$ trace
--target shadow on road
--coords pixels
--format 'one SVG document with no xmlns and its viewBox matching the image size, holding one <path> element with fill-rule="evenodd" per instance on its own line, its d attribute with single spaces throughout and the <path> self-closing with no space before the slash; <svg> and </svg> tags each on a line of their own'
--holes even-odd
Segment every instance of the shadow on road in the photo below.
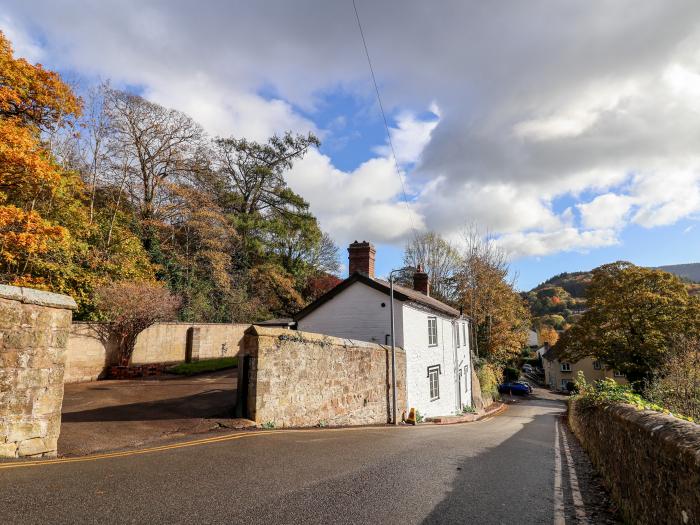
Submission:
<svg viewBox="0 0 700 525">
<path fill-rule="evenodd" d="M 63 423 L 80 422 L 117 421 L 140 421 L 197 418 L 216 418 L 231 417 L 235 401 L 235 390 L 217 389 L 182 397 L 153 401 L 102 407 L 83 411 L 67 412 L 62 415 Z"/>
</svg>

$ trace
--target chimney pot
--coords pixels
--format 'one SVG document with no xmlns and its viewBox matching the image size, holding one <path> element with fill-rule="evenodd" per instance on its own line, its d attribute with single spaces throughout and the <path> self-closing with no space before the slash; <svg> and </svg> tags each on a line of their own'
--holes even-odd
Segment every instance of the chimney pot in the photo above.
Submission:
<svg viewBox="0 0 700 525">
<path fill-rule="evenodd" d="M 376 251 L 374 246 L 369 242 L 365 241 L 359 242 L 355 241 L 349 245 L 348 249 L 349 259 L 349 275 L 359 272 L 367 275 L 373 279 L 375 275 L 375 261 Z"/>
</svg>

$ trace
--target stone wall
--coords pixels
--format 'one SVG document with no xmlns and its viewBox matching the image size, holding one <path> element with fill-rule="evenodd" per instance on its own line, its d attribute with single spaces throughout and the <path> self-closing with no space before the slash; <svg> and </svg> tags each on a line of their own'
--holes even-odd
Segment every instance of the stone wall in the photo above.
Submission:
<svg viewBox="0 0 700 525">
<path fill-rule="evenodd" d="M 627 522 L 642 524 L 677 523 L 700 523 L 700 425 L 651 411 L 639 411 L 628 405 L 589 408 L 581 406 L 580 401 L 571 400 L 569 410 L 569 420 L 570 426 L 606 482 L 614 499 Z"/>
<path fill-rule="evenodd" d="M 138 336 L 131 363 L 135 365 L 185 362 L 186 355 L 188 330 L 193 329 L 193 360 L 236 356 L 239 351 L 244 332 L 251 325 L 245 324 L 201 323 L 189 323 L 172 322 L 168 323 L 158 323 L 146 329 Z M 93 381 L 100 377 L 108 365 L 115 364 L 117 351 L 114 344 L 101 342 L 92 323 L 74 323 L 68 342 L 65 379 L 65 383 Z"/>
<path fill-rule="evenodd" d="M 241 356 L 250 356 L 249 362 L 246 416 L 262 425 L 269 423 L 277 427 L 304 427 L 320 425 L 336 426 L 345 425 L 383 424 L 391 421 L 391 348 L 378 344 L 302 332 L 253 326 L 246 333 Z M 398 418 L 406 404 L 406 362 L 404 350 L 397 348 L 396 353 Z M 244 375 L 246 367 L 239 365 L 239 369 Z"/>
<path fill-rule="evenodd" d="M 0 457 L 41 456 L 52 456 L 56 454 L 61 419 L 65 350 L 71 323 L 72 311 L 77 306 L 71 297 L 24 288 L 0 285 Z"/>
</svg>

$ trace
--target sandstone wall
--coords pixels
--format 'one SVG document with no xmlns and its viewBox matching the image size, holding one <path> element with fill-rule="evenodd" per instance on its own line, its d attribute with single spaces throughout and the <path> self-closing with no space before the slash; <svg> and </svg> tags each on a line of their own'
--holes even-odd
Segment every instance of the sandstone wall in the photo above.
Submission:
<svg viewBox="0 0 700 525">
<path fill-rule="evenodd" d="M 52 456 L 56 454 L 61 419 L 65 350 L 71 323 L 72 311 L 77 306 L 71 297 L 24 288 L 0 285 L 0 457 L 39 456 Z"/>
<path fill-rule="evenodd" d="M 273 423 L 276 427 L 299 426 L 385 424 L 391 420 L 391 348 L 383 345 L 302 332 L 253 326 L 246 333 L 241 355 L 250 355 L 249 384 L 247 395 L 247 416 L 260 424 Z M 396 348 L 398 416 L 401 417 L 401 407 L 406 407 L 406 362 L 404 350 Z M 244 368 L 239 365 L 242 374 Z"/>
<path fill-rule="evenodd" d="M 620 508 L 627 522 L 640 524 L 687 523 L 700 523 L 700 425 L 651 411 L 639 411 L 628 405 L 588 408 L 582 407 L 579 400 L 571 400 L 569 408 L 569 420 L 570 426 L 588 453 L 592 461 L 605 480 L 615 501 Z"/>
<path fill-rule="evenodd" d="M 251 325 L 245 324 L 203 323 L 173 323 L 158 323 L 145 330 L 138 336 L 134 353 L 132 357 L 132 364 L 139 365 L 157 363 L 176 363 L 185 361 L 188 329 L 193 328 L 195 332 L 195 360 L 237 356 L 244 332 Z M 115 344 L 105 344 L 100 340 L 91 323 L 74 323 L 68 342 L 65 379 L 65 383 L 95 381 L 103 372 L 106 366 L 115 363 L 117 353 Z"/>
</svg>

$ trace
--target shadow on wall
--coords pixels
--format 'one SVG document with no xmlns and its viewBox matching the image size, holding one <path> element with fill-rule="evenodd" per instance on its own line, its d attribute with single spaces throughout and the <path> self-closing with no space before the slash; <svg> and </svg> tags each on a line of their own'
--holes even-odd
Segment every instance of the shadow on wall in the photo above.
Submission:
<svg viewBox="0 0 700 525">
<path fill-rule="evenodd" d="M 197 345 L 197 354 L 200 360 L 221 357 L 232 357 L 238 354 L 243 335 L 250 324 L 187 323 L 171 322 L 173 323 L 158 323 L 146 329 L 138 336 L 132 360 L 133 365 L 172 363 L 184 362 L 187 350 L 188 329 L 193 328 L 198 330 Z M 66 350 L 66 367 L 64 377 L 64 383 L 70 383 L 94 381 L 103 376 L 106 367 L 116 363 L 117 355 L 117 346 L 115 341 L 103 341 L 96 323 L 73 323 Z"/>
</svg>

